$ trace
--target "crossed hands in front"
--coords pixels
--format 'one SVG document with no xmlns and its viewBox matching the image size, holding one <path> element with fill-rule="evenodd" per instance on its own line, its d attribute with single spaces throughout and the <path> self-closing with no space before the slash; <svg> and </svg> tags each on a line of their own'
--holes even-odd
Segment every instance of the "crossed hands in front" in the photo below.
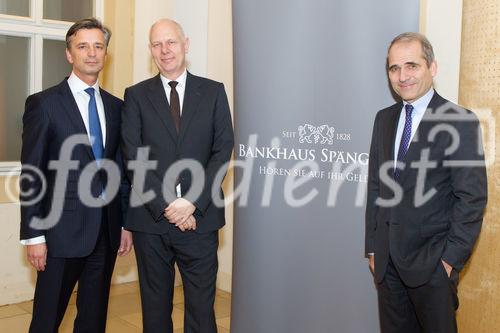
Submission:
<svg viewBox="0 0 500 333">
<path fill-rule="evenodd" d="M 180 229 L 181 231 L 194 230 L 196 229 L 196 220 L 193 215 L 195 207 L 192 203 L 187 200 L 183 198 L 178 198 L 170 203 L 164 211 L 164 215 L 166 219 Z"/>
</svg>

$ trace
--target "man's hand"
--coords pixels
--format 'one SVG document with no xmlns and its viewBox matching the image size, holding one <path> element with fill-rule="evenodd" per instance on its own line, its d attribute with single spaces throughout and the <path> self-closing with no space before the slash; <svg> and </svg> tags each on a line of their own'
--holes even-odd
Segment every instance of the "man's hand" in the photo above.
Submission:
<svg viewBox="0 0 500 333">
<path fill-rule="evenodd" d="M 165 211 L 164 215 L 169 222 L 176 225 L 178 227 L 187 221 L 194 212 L 195 211 L 195 207 L 192 203 L 187 200 L 183 198 L 178 198 L 168 205 Z"/>
<path fill-rule="evenodd" d="M 34 268 L 38 271 L 43 271 L 45 270 L 47 255 L 47 248 L 46 243 L 40 243 L 42 244 L 28 245 L 26 246 L 27 252 L 27 259 Z"/>
<path fill-rule="evenodd" d="M 196 230 L 196 219 L 191 215 L 186 221 L 178 226 L 181 231 Z"/>
<path fill-rule="evenodd" d="M 133 245 L 132 232 L 128 231 L 129 230 L 122 229 L 121 233 L 121 237 L 120 246 L 118 251 L 118 255 L 120 256 L 124 256 L 128 254 L 131 250 Z"/>
<path fill-rule="evenodd" d="M 375 265 L 374 259 L 374 255 L 372 254 L 373 255 L 369 255 L 369 266 L 370 270 L 372 273 L 373 275 L 374 273 L 374 263 Z"/>
<path fill-rule="evenodd" d="M 446 271 L 448 278 L 452 277 L 451 276 L 451 274 L 453 267 L 443 260 L 441 260 L 444 267 Z"/>
</svg>

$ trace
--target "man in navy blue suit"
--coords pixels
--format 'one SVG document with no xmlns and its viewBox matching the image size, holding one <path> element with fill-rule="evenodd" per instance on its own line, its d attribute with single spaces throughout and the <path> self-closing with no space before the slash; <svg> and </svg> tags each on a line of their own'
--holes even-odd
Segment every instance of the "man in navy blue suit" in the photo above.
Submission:
<svg viewBox="0 0 500 333">
<path fill-rule="evenodd" d="M 457 332 L 455 313 L 458 307 L 457 290 L 459 275 L 470 256 L 480 231 L 487 198 L 487 181 L 479 122 L 475 114 L 443 98 L 433 89 L 433 79 L 437 72 L 437 65 L 432 46 L 425 36 L 417 33 L 403 33 L 395 38 L 389 46 L 387 58 L 388 78 L 395 93 L 401 98 L 399 102 L 378 112 L 375 121 L 371 143 L 366 214 L 366 254 L 377 284 L 381 329 L 383 333 Z"/>
<path fill-rule="evenodd" d="M 28 262 L 38 271 L 34 300 L 33 315 L 29 333 L 57 333 L 73 289 L 78 281 L 78 292 L 76 304 L 78 312 L 74 324 L 74 332 L 100 333 L 105 331 L 109 289 L 116 255 L 125 255 L 131 250 L 132 244 L 131 232 L 122 229 L 123 217 L 126 208 L 129 185 L 122 176 L 119 148 L 122 101 L 99 87 L 98 76 L 104 65 L 111 32 L 94 18 L 77 21 L 68 31 L 66 37 L 66 57 L 72 68 L 71 76 L 55 86 L 28 97 L 23 118 L 21 192 L 21 243 L 26 245 Z M 71 147 L 71 153 L 66 160 L 61 152 L 71 139 L 80 138 L 79 144 Z M 96 204 L 89 205 L 81 196 L 82 187 L 86 187 Z M 108 161 L 116 161 L 119 166 L 112 175 L 99 166 L 109 165 Z M 119 195 L 108 186 L 113 178 L 118 179 Z M 66 165 L 66 172 L 60 174 L 61 165 Z M 39 196 L 40 200 L 28 203 L 34 196 Z M 32 170 L 40 170 L 38 178 Z M 95 172 L 88 179 L 88 170 Z M 87 176 L 88 181 L 79 181 Z"/>
</svg>

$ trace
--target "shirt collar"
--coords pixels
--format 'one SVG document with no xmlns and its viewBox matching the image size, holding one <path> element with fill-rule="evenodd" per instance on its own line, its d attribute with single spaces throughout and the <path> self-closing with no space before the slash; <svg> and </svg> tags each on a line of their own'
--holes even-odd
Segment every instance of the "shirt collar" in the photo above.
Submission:
<svg viewBox="0 0 500 333">
<path fill-rule="evenodd" d="M 84 90 L 90 87 L 94 88 L 95 92 L 98 94 L 100 93 L 99 88 L 99 84 L 98 79 L 94 85 L 90 86 L 84 82 L 73 72 L 72 72 L 67 81 L 71 91 L 74 94 L 86 91 Z"/>
<path fill-rule="evenodd" d="M 432 86 L 428 92 L 418 99 L 411 103 L 407 103 L 406 101 L 403 101 L 403 109 L 407 104 L 411 104 L 413 106 L 416 113 L 424 113 L 427 108 L 434 94 L 434 90 Z"/>
<path fill-rule="evenodd" d="M 178 82 L 178 87 L 185 88 L 187 75 L 187 71 L 185 68 L 183 72 L 175 81 Z M 160 74 L 160 77 L 163 85 L 166 87 L 170 81 L 174 81 L 167 78 Z"/>
</svg>

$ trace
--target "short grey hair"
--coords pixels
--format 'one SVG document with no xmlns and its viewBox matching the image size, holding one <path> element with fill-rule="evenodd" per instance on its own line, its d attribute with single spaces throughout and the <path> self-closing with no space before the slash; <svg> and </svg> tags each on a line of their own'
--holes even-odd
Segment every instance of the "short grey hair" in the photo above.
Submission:
<svg viewBox="0 0 500 333">
<path fill-rule="evenodd" d="M 85 18 L 74 23 L 69 29 L 66 35 L 66 46 L 69 51 L 70 45 L 72 39 L 76 34 L 79 30 L 86 29 L 98 29 L 102 31 L 104 35 L 106 47 L 107 45 L 108 47 L 111 36 L 111 31 L 98 20 L 95 18 Z"/>
<path fill-rule="evenodd" d="M 433 48 L 431 44 L 427 38 L 422 34 L 414 32 L 405 32 L 395 37 L 391 42 L 388 48 L 388 55 L 392 46 L 397 43 L 402 42 L 409 42 L 418 41 L 422 48 L 422 55 L 425 60 L 428 67 L 430 67 L 432 63 L 435 59 Z"/>
</svg>

